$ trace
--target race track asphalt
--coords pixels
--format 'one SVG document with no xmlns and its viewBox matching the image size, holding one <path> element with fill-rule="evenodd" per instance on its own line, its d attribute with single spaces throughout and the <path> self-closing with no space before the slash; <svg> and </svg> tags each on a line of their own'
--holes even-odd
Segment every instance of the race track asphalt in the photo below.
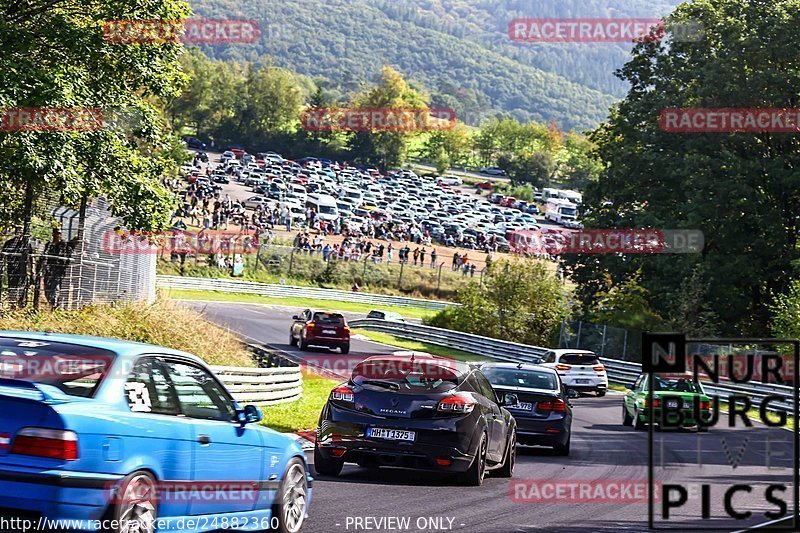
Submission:
<svg viewBox="0 0 800 533">
<path fill-rule="evenodd" d="M 394 469 L 370 470 L 347 464 L 339 478 L 316 476 L 309 518 L 305 532 L 398 531 L 520 532 L 537 531 L 647 531 L 647 492 L 642 490 L 648 480 L 648 432 L 621 425 L 622 394 L 611 392 L 605 397 L 585 396 L 575 400 L 571 455 L 559 458 L 544 448 L 520 449 L 513 480 L 488 477 L 482 487 L 464 487 L 440 475 Z M 714 427 L 702 435 L 690 430 L 654 432 L 655 481 L 687 486 L 687 504 L 672 511 L 669 521 L 662 518 L 660 499 L 655 505 L 656 527 L 680 531 L 694 531 L 709 527 L 731 532 L 771 520 L 763 513 L 777 508 L 765 500 L 764 490 L 767 483 L 784 484 L 786 492 L 774 492 L 792 509 L 792 479 L 793 441 L 791 431 L 756 424 L 753 428 Z M 215 323 L 229 328 L 248 342 L 261 344 L 298 360 L 325 357 L 326 351 L 303 352 L 288 345 L 288 328 L 295 309 L 246 304 L 187 302 Z M 752 492 L 739 491 L 730 499 L 734 509 L 753 512 L 749 517 L 736 521 L 725 515 L 724 492 L 734 484 L 751 485 Z M 364 356 L 394 351 L 391 347 L 362 340 L 352 340 L 351 354 Z M 710 519 L 701 520 L 702 484 L 710 484 Z M 605 487 L 607 492 L 581 498 L 580 486 Z M 513 495 L 536 500 L 537 491 L 546 501 L 520 501 Z M 561 483 L 560 493 L 549 482 Z M 617 494 L 613 487 L 622 487 L 623 494 Z"/>
</svg>

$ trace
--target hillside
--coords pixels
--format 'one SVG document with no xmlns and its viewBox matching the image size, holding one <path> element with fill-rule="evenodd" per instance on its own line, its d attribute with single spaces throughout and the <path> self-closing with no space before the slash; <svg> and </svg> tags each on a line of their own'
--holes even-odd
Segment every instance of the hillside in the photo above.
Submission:
<svg viewBox="0 0 800 533">
<path fill-rule="evenodd" d="M 630 46 L 617 44 L 526 44 L 510 42 L 507 31 L 509 20 L 520 17 L 656 17 L 668 13 L 677 0 L 568 0 L 556 2 L 549 0 L 423 0 L 293 0 L 285 2 L 270 0 L 191 0 L 197 15 L 217 18 L 239 16 L 258 20 L 265 36 L 255 45 L 222 45 L 204 50 L 214 58 L 272 62 L 311 77 L 327 79 L 326 89 L 336 99 L 358 89 L 363 80 L 373 80 L 382 64 L 392 65 L 431 94 L 435 105 L 453 107 L 466 123 L 477 124 L 482 118 L 504 112 L 521 120 L 556 121 L 562 128 L 582 130 L 593 127 L 605 117 L 609 104 L 625 94 L 625 88 L 612 74 L 625 62 Z"/>
</svg>

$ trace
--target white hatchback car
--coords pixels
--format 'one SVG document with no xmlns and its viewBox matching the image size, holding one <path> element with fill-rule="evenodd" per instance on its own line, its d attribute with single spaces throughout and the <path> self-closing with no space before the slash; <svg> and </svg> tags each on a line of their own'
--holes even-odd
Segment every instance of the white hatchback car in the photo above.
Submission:
<svg viewBox="0 0 800 533">
<path fill-rule="evenodd" d="M 561 378 L 562 382 L 567 388 L 585 392 L 594 391 L 599 396 L 604 396 L 608 388 L 608 379 L 606 368 L 595 353 L 587 350 L 567 349 L 554 349 L 545 354 L 540 364 L 555 369 Z"/>
</svg>

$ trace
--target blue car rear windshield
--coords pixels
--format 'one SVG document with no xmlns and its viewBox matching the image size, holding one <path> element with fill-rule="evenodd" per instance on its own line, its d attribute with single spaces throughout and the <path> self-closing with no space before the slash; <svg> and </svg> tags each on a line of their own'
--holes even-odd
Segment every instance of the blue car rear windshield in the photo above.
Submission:
<svg viewBox="0 0 800 533">
<path fill-rule="evenodd" d="M 52 385 L 68 395 L 90 398 L 94 396 L 100 384 L 112 365 L 116 357 L 115 353 L 105 350 L 74 344 L 15 338 L 11 337 L 0 337 L 0 378 L 17 379 L 39 384 Z"/>
</svg>

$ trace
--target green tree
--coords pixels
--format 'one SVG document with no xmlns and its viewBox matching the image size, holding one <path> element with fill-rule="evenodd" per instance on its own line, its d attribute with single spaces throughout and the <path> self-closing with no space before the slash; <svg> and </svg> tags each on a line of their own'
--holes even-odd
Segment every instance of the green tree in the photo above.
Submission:
<svg viewBox="0 0 800 533">
<path fill-rule="evenodd" d="M 800 338 L 800 280 L 792 280 L 786 293 L 775 295 L 774 299 L 769 305 L 769 309 L 772 314 L 770 325 L 770 329 L 773 335 L 777 337 L 791 339 L 796 339 Z"/>
<path fill-rule="evenodd" d="M 662 322 L 661 317 L 651 308 L 648 298 L 647 290 L 641 285 L 641 272 L 636 272 L 633 276 L 617 284 L 613 283 L 610 276 L 606 277 L 606 288 L 595 296 L 596 305 L 591 315 L 592 322 L 615 327 L 639 330 L 650 330 L 658 328 Z"/>
<path fill-rule="evenodd" d="M 365 92 L 356 96 L 352 102 L 354 108 L 427 109 L 427 105 L 423 94 L 411 88 L 400 73 L 391 67 L 385 66 L 381 71 L 378 84 Z M 412 131 L 388 131 L 376 130 L 365 132 L 357 132 L 352 136 L 351 146 L 356 156 L 369 162 L 382 164 L 387 167 L 398 166 L 404 162 L 407 152 L 409 141 L 420 133 Z"/>
<path fill-rule="evenodd" d="M 631 60 L 620 70 L 620 77 L 631 86 L 627 97 L 612 110 L 609 120 L 592 135 L 605 170 L 597 183 L 590 184 L 584 196 L 584 224 L 599 228 L 626 228 L 647 227 L 702 230 L 706 242 L 701 254 L 577 257 L 567 259 L 572 279 L 579 285 L 576 292 L 586 308 L 590 306 L 607 272 L 616 284 L 641 269 L 641 282 L 653 299 L 652 306 L 668 323 L 681 317 L 678 294 L 684 281 L 700 266 L 698 286 L 704 287 L 707 308 L 717 320 L 715 327 L 722 335 L 763 335 L 769 327 L 768 305 L 774 294 L 785 294 L 789 288 L 791 264 L 800 254 L 797 243 L 800 215 L 800 147 L 793 133 L 673 133 L 659 127 L 659 115 L 665 108 L 730 107 L 780 108 L 796 106 L 800 74 L 794 66 L 800 59 L 800 49 L 796 45 L 800 11 L 795 0 L 778 0 L 769 3 L 740 0 L 711 0 L 681 4 L 671 17 L 673 22 L 700 24 L 705 34 L 698 42 L 664 40 L 637 44 Z"/>
<path fill-rule="evenodd" d="M 0 1 L 0 69 L 3 73 L 3 83 L 0 89 L 0 108 L 36 107 L 95 108 L 103 114 L 103 127 L 86 131 L 0 131 L 0 184 L 19 192 L 0 199 L 0 212 L 12 218 L 6 222 L 22 223 L 29 232 L 35 200 L 51 195 L 61 196 L 62 200 L 75 205 L 86 196 L 103 195 L 110 199 L 112 209 L 132 229 L 159 230 L 167 224 L 174 207 L 174 198 L 162 184 L 162 178 L 174 171 L 174 160 L 170 161 L 172 141 L 155 104 L 157 100 L 174 98 L 183 82 L 178 59 L 183 50 L 181 43 L 123 44 L 104 38 L 104 22 L 119 19 L 181 19 L 189 14 L 187 3 L 176 0 L 158 0 L 141 5 L 105 0 L 88 3 L 75 0 L 31 0 L 22 2 Z"/>
<path fill-rule="evenodd" d="M 434 155 L 433 159 L 433 163 L 435 167 L 438 174 L 443 175 L 449 169 L 451 165 L 450 158 L 444 148 L 439 148 L 437 152 Z"/>
<path fill-rule="evenodd" d="M 556 163 L 554 157 L 548 152 L 543 151 L 533 152 L 534 153 L 527 152 L 511 158 L 507 160 L 502 160 L 502 168 L 506 169 L 512 184 L 516 184 L 529 183 L 537 187 L 547 186 L 554 176 L 556 169 Z"/>
<path fill-rule="evenodd" d="M 516 342 L 538 345 L 547 345 L 569 311 L 566 295 L 562 286 L 540 260 L 504 261 L 493 264 L 491 270 L 484 274 L 483 285 L 472 284 L 458 294 L 459 307 L 451 308 L 437 315 L 428 322 L 433 325 Z"/>
</svg>

